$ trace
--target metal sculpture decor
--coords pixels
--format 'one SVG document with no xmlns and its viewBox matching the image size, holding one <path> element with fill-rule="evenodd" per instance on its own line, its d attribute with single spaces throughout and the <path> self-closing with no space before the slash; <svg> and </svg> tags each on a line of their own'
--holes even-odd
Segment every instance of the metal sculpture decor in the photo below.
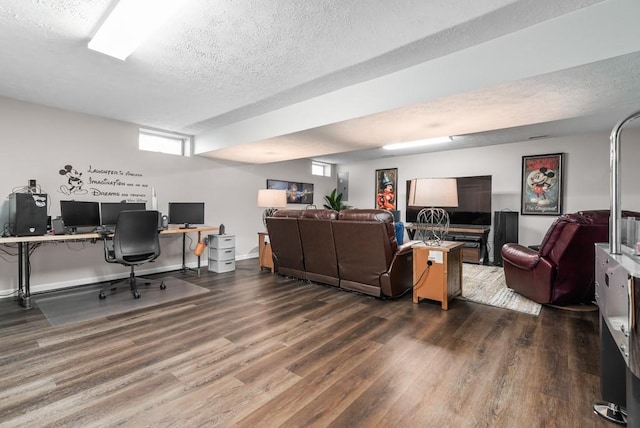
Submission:
<svg viewBox="0 0 640 428">
<path fill-rule="evenodd" d="M 409 206 L 426 206 L 430 208 L 424 208 L 417 214 L 416 235 L 416 239 L 421 240 L 427 245 L 432 246 L 439 246 L 446 239 L 449 229 L 449 216 L 447 211 L 441 207 L 458 207 L 457 180 L 454 178 L 426 178 L 411 180 L 410 187 Z"/>
</svg>

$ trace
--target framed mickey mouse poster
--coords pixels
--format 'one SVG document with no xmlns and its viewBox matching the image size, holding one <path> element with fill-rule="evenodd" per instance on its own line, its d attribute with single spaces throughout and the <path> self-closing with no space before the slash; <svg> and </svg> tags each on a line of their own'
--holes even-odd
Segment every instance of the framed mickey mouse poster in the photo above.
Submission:
<svg viewBox="0 0 640 428">
<path fill-rule="evenodd" d="M 562 215 L 563 185 L 563 153 L 552 154 L 525 156 L 522 157 L 522 178 L 521 201 L 521 215 Z"/>
</svg>

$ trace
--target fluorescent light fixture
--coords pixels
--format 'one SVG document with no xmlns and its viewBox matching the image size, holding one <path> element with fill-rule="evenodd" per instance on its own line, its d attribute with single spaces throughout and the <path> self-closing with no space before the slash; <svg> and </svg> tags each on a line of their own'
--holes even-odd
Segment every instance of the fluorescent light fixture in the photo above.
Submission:
<svg viewBox="0 0 640 428">
<path fill-rule="evenodd" d="M 166 21 L 169 16 L 180 6 L 186 2 L 183 0 L 120 0 L 89 43 L 88 48 L 119 59 L 124 60 L 143 42 Z"/>
<path fill-rule="evenodd" d="M 407 142 L 389 144 L 382 147 L 383 149 L 388 150 L 392 150 L 412 148 L 420 147 L 430 145 L 452 142 L 453 138 L 450 136 L 446 136 L 444 137 L 439 137 L 426 139 Z"/>
</svg>

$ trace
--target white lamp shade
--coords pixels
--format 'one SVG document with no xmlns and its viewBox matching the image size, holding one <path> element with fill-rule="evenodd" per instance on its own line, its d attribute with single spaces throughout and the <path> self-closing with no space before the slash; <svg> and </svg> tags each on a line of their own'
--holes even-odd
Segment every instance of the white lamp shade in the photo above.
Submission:
<svg viewBox="0 0 640 428">
<path fill-rule="evenodd" d="M 287 207 L 287 190 L 269 189 L 258 189 L 257 203 L 258 207 L 267 208 L 283 208 Z"/>
<path fill-rule="evenodd" d="M 432 207 L 458 207 L 457 181 L 455 178 L 425 178 L 421 179 L 411 179 L 408 206 Z"/>
</svg>

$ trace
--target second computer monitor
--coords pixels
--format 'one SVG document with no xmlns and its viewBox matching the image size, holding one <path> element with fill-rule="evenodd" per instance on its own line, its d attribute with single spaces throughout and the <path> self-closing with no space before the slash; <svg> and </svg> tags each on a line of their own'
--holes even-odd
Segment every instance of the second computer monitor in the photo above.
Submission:
<svg viewBox="0 0 640 428">
<path fill-rule="evenodd" d="M 114 226 L 117 222 L 118 217 L 120 212 L 124 210 L 146 210 L 146 204 L 144 203 L 107 202 L 100 203 L 101 209 L 101 215 L 102 225 L 107 226 Z"/>
<path fill-rule="evenodd" d="M 168 210 L 169 222 L 172 224 L 181 224 L 184 228 L 189 228 L 197 224 L 204 224 L 204 202 L 170 202 L 168 205 Z"/>
</svg>

